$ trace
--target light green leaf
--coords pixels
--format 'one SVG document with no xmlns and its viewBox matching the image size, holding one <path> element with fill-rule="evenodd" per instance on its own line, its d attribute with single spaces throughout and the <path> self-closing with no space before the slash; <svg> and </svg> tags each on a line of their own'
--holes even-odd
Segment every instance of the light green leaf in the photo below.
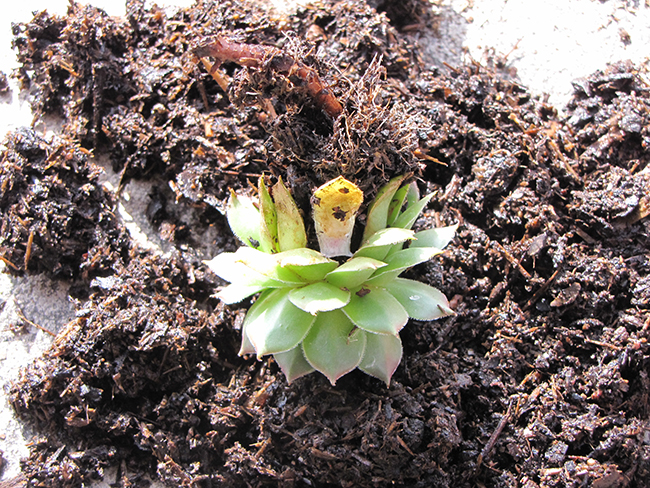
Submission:
<svg viewBox="0 0 650 488">
<path fill-rule="evenodd" d="M 412 181 L 408 186 L 408 190 L 406 198 L 407 202 L 407 207 L 410 207 L 416 203 L 420 198 L 420 194 L 419 189 L 415 181 Z"/>
<path fill-rule="evenodd" d="M 353 289 L 364 283 L 377 269 L 386 265 L 386 263 L 371 258 L 363 257 L 354 257 L 343 264 L 325 276 L 325 278 L 328 283 L 341 288 Z"/>
<path fill-rule="evenodd" d="M 326 257 L 317 251 L 307 248 L 298 248 L 296 249 L 290 250 L 279 253 L 276 256 L 281 266 L 291 265 L 300 266 L 309 266 L 314 264 L 327 263 L 336 263 L 336 261 Z"/>
<path fill-rule="evenodd" d="M 287 382 L 290 384 L 295 380 L 314 371 L 314 369 L 306 360 L 302 351 L 302 347 L 299 345 L 289 351 L 275 354 L 274 358 L 287 378 Z"/>
<path fill-rule="evenodd" d="M 257 248 L 261 246 L 261 238 L 260 233 L 261 221 L 260 212 L 255 206 L 252 199 L 244 195 L 237 195 L 231 189 L 231 193 L 226 211 L 226 215 L 231 229 L 236 236 L 247 246 Z"/>
<path fill-rule="evenodd" d="M 227 304 L 235 304 L 265 289 L 267 287 L 256 285 L 253 286 L 236 284 L 232 284 L 225 287 L 218 292 L 215 296 Z"/>
<path fill-rule="evenodd" d="M 366 338 L 362 331 L 355 329 L 354 324 L 339 310 L 317 314 L 315 323 L 303 341 L 302 346 L 305 357 L 311 366 L 325 375 L 330 381 L 334 385 L 339 378 L 357 367 L 363 356 L 366 342 Z"/>
<path fill-rule="evenodd" d="M 299 308 L 311 314 L 329 311 L 341 308 L 347 304 L 350 300 L 350 292 L 325 282 L 318 282 L 299 288 L 295 288 L 289 293 L 289 298 L 292 303 Z"/>
<path fill-rule="evenodd" d="M 287 284 L 277 279 L 263 274 L 258 271 L 251 268 L 239 260 L 237 253 L 221 253 L 211 260 L 204 262 L 215 274 L 225 280 L 234 284 L 246 286 L 273 287 L 280 287 L 287 286 Z M 242 247 L 240 249 L 251 249 Z"/>
<path fill-rule="evenodd" d="M 366 333 L 366 347 L 363 359 L 358 367 L 364 372 L 385 382 L 388 388 L 392 376 L 400 363 L 402 355 L 402 344 L 401 340 L 398 336 L 383 334 Z"/>
<path fill-rule="evenodd" d="M 447 316 L 454 313 L 449 307 L 448 301 L 445 295 L 437 289 L 421 282 L 400 278 L 396 279 L 384 285 L 387 291 L 391 293 L 402 305 L 405 309 L 410 317 L 419 320 L 432 320 Z"/>
<path fill-rule="evenodd" d="M 413 230 L 401 228 L 392 227 L 390 228 L 383 229 L 375 233 L 365 242 L 363 247 L 382 246 L 405 242 L 405 241 L 414 239 L 415 232 Z"/>
<path fill-rule="evenodd" d="M 416 240 L 412 242 L 410 247 L 434 247 L 442 250 L 454 237 L 458 227 L 458 224 L 455 225 L 425 230 L 416 233 L 415 236 Z"/>
<path fill-rule="evenodd" d="M 388 261 L 389 257 L 393 256 L 396 253 L 404 249 L 404 245 L 400 243 L 397 244 L 393 245 L 388 249 L 388 252 L 386 252 L 386 256 L 384 257 L 384 261 Z"/>
<path fill-rule="evenodd" d="M 237 354 L 240 356 L 255 354 L 255 349 L 248 337 L 245 326 L 242 326 L 242 339 L 239 353 Z"/>
<path fill-rule="evenodd" d="M 406 198 L 409 187 L 409 185 L 404 185 L 397 191 L 393 197 L 389 206 L 387 224 L 390 227 L 396 219 L 400 214 Z"/>
<path fill-rule="evenodd" d="M 391 281 L 408 268 L 429 260 L 434 256 L 442 252 L 439 248 L 423 248 L 411 247 L 396 252 L 387 258 L 387 266 L 379 269 L 374 274 L 367 282 L 369 284 L 381 286 Z"/>
<path fill-rule="evenodd" d="M 277 217 L 278 240 L 279 250 L 284 251 L 293 249 L 306 247 L 307 243 L 307 239 L 303 219 L 293 198 L 280 178 L 277 183 L 273 186 L 273 198 L 275 202 Z"/>
<path fill-rule="evenodd" d="M 277 218 L 276 209 L 264 181 L 264 177 L 260 176 L 258 184 L 258 189 L 260 197 L 261 229 L 260 230 L 260 250 L 269 253 L 274 252 L 278 252 L 279 248 L 278 241 Z"/>
<path fill-rule="evenodd" d="M 399 176 L 392 179 L 384 186 L 379 190 L 375 198 L 371 203 L 368 210 L 366 224 L 362 240 L 363 243 L 373 234 L 378 231 L 387 227 L 389 208 L 394 195 L 399 188 L 402 182 L 406 178 L 403 176 Z"/>
<path fill-rule="evenodd" d="M 413 226 L 418 217 L 422 211 L 429 202 L 434 195 L 433 193 L 424 197 L 416 203 L 410 206 L 397 218 L 393 224 L 394 227 L 398 227 L 402 228 L 409 229 Z"/>
<path fill-rule="evenodd" d="M 269 278 L 280 281 L 288 285 L 300 285 L 305 283 L 305 280 L 289 269 L 281 267 L 278 261 L 278 254 L 268 254 L 251 248 L 241 247 L 234 254 L 238 262 L 239 262 Z"/>
<path fill-rule="evenodd" d="M 408 320 L 408 314 L 402 305 L 389 292 L 382 288 L 364 285 L 360 290 L 352 294 L 349 304 L 345 306 L 342 310 L 356 326 L 369 332 L 383 334 L 391 334 L 396 335 L 404 326 Z"/>
<path fill-rule="evenodd" d="M 276 255 L 280 266 L 289 269 L 310 282 L 319 281 L 323 279 L 327 274 L 338 266 L 337 262 L 324 256 L 318 252 L 314 250 L 306 248 L 299 248 L 292 250 L 283 252 Z"/>
<path fill-rule="evenodd" d="M 369 257 L 380 260 L 384 259 L 392 247 L 396 244 L 400 244 L 415 238 L 415 234 L 412 230 L 394 227 L 390 227 L 378 231 L 369 237 L 355 253 L 355 257 L 360 256 Z"/>
<path fill-rule="evenodd" d="M 282 288 L 264 292 L 253 305 L 246 316 L 244 322 L 244 328 L 249 339 L 259 357 L 269 354 L 274 354 L 291 350 L 302 341 L 313 324 L 315 317 L 292 304 L 289 299 L 290 289 Z"/>
</svg>

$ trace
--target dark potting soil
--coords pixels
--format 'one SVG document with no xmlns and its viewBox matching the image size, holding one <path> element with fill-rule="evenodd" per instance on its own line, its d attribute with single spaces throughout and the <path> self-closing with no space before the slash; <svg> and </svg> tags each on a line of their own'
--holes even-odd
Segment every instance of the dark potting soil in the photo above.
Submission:
<svg viewBox="0 0 650 488">
<path fill-rule="evenodd" d="M 72 4 L 65 18 L 38 13 L 31 22 L 13 26 L 22 86 L 30 90 L 37 121 L 56 115 L 62 120 L 61 135 L 48 141 L 29 128 L 10 134 L 3 150 L 0 178 L 1 257 L 9 273 L 43 273 L 54 279 L 68 278 L 78 313 L 44 356 L 25 369 L 10 391 L 16 413 L 40 433 L 22 467 L 29 486 L 76 487 L 102 476 L 108 467 L 119 468 L 113 487 L 148 487 L 148 475 L 172 487 L 251 486 L 591 487 L 646 487 L 650 479 L 650 176 L 650 89 L 634 65 L 619 63 L 578 81 L 565 118 L 494 66 L 467 65 L 441 70 L 423 65 L 417 30 L 436 25 L 425 2 L 321 2 L 286 16 L 272 14 L 256 1 L 201 1 L 172 15 L 136 0 L 127 2 L 127 19 L 113 18 L 94 8 Z M 230 188 L 246 192 L 261 173 L 285 180 L 307 216 L 312 189 L 341 174 L 363 187 L 367 203 L 390 177 L 409 172 L 424 191 L 437 192 L 419 226 L 460 223 L 458 234 L 441 257 L 408 271 L 408 276 L 440 288 L 450 297 L 455 316 L 435 322 L 411 321 L 403 331 L 404 356 L 390 387 L 356 370 L 332 386 L 317 373 L 288 384 L 275 363 L 237 357 L 241 324 L 250 301 L 228 308 L 210 295 L 221 283 L 201 261 L 238 246 L 222 214 Z M 174 250 L 165 256 L 138 248 L 116 214 L 116 195 L 102 186 L 92 154 L 108 156 L 122 186 L 132 179 L 152 182 L 147 218 Z M 226 91 L 192 52 L 194 48 L 217 34 L 244 45 L 275 46 L 285 62 L 308 66 L 342 107 L 341 115 L 331 116 L 301 76 L 279 69 L 275 54 L 255 68 L 244 67 L 246 56 L 225 62 L 216 73 Z"/>
</svg>

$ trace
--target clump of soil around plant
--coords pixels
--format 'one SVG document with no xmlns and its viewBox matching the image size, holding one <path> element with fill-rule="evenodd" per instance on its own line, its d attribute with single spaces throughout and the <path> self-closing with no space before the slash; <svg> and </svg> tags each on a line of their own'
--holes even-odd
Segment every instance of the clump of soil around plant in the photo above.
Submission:
<svg viewBox="0 0 650 488">
<path fill-rule="evenodd" d="M 493 69 L 470 64 L 440 71 L 421 65 L 415 25 L 425 29 L 426 3 L 413 0 L 396 10 L 387 2 L 326 2 L 298 9 L 294 16 L 270 15 L 260 2 L 203 2 L 170 15 L 135 0 L 128 3 L 128 19 L 113 18 L 94 8 L 73 4 L 65 18 L 38 13 L 30 23 L 14 26 L 23 87 L 31 89 L 37 118 L 56 115 L 63 119 L 62 137 L 47 141 L 28 129 L 10 136 L 2 155 L 0 210 L 3 258 L 10 273 L 40 272 L 76 280 L 71 293 L 78 313 L 43 357 L 24 370 L 10 392 L 16 412 L 40 433 L 22 470 L 32 486 L 73 487 L 101 477 L 109 465 L 119 469 L 113 486 L 148 486 L 147 475 L 173 486 L 438 486 L 552 486 L 643 487 L 650 476 L 650 245 L 649 200 L 650 88 L 634 66 L 618 63 L 579 81 L 566 118 Z M 410 172 L 424 191 L 438 191 L 424 217 L 427 226 L 460 223 L 459 233 L 442 256 L 410 271 L 409 276 L 440 288 L 449 296 L 456 315 L 433 323 L 413 321 L 403 330 L 404 357 L 389 388 L 357 370 L 332 385 L 315 373 L 288 384 L 274 362 L 237 358 L 241 323 L 250 302 L 227 308 L 209 295 L 219 282 L 202 263 L 207 247 L 220 252 L 238 247 L 222 215 L 229 188 L 246 190 L 261 173 L 286 181 L 306 213 L 311 190 L 340 173 L 361 185 L 369 202 L 377 188 L 393 176 Z M 344 108 L 334 119 L 316 103 L 302 79 L 278 71 L 271 62 L 255 69 L 230 61 L 219 68 L 226 92 L 191 52 L 197 44 L 218 33 L 239 43 L 272 45 L 315 70 Z M 114 213 L 116 197 L 98 183 L 98 169 L 87 153 L 108 155 L 123 184 L 134 178 L 152 182 L 152 202 L 146 216 L 175 250 L 166 256 L 138 248 Z M 193 214 L 194 226 L 182 221 L 180 208 Z M 209 246 L 200 246 L 203 236 L 217 234 Z"/>
</svg>

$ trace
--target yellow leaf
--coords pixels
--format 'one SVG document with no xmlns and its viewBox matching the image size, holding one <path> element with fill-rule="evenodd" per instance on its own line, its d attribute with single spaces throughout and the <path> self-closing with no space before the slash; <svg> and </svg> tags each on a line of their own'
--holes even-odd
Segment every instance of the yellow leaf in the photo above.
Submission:
<svg viewBox="0 0 650 488">
<path fill-rule="evenodd" d="M 363 193 L 355 184 L 340 176 L 328 182 L 315 190 L 312 204 L 314 221 L 321 252 L 324 256 L 330 257 L 339 256 L 351 256 L 350 243 L 357 213 L 363 200 Z"/>
</svg>

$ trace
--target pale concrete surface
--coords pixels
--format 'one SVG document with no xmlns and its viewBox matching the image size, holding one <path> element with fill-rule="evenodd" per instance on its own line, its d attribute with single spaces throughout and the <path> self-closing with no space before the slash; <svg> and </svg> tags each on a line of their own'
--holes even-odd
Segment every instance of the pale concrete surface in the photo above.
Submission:
<svg viewBox="0 0 650 488">
<path fill-rule="evenodd" d="M 517 73 L 522 84 L 538 95 L 548 94 L 549 102 L 561 109 L 572 94 L 571 80 L 605 67 L 607 62 L 629 59 L 638 64 L 648 63 L 650 40 L 650 7 L 648 0 L 549 0 L 542 2 L 535 0 L 446 0 L 433 7 L 440 16 L 438 35 L 425 38 L 428 45 L 427 60 L 436 65 L 457 65 L 470 58 L 482 62 L 488 54 L 504 54 Z M 73 318 L 73 308 L 67 298 L 67 284 L 36 276 L 14 278 L 0 273 L 0 411 L 0 448 L 4 453 L 4 467 L 0 481 L 12 479 L 20 473 L 19 459 L 27 454 L 26 444 L 31 433 L 17 421 L 6 399 L 5 388 L 17 377 L 19 369 L 37 358 L 50 344 L 52 336 L 26 323 L 21 316 L 53 332 L 58 331 Z M 11 22 L 28 21 L 33 11 L 47 9 L 52 13 L 65 14 L 68 4 L 67 0 L 26 0 L 5 5 L 0 20 L 0 70 L 9 75 L 17 65 L 11 46 Z M 128 186 L 122 196 L 120 214 L 134 235 L 146 236 L 148 230 L 141 211 L 146 200 L 148 187 L 135 183 Z M 0 100 L 0 136 L 17 127 L 31 125 L 32 116 L 28 105 L 12 80 L 12 96 Z M 124 15 L 125 7 L 112 0 L 91 0 L 93 4 L 103 8 L 110 15 Z M 147 244 L 156 248 L 161 242 L 151 235 Z M 190 0 L 170 0 L 169 4 L 188 5 Z M 282 0 L 273 0 L 273 4 L 291 10 Z M 107 481 L 93 486 L 100 487 L 113 480 L 109 474 Z"/>
</svg>

